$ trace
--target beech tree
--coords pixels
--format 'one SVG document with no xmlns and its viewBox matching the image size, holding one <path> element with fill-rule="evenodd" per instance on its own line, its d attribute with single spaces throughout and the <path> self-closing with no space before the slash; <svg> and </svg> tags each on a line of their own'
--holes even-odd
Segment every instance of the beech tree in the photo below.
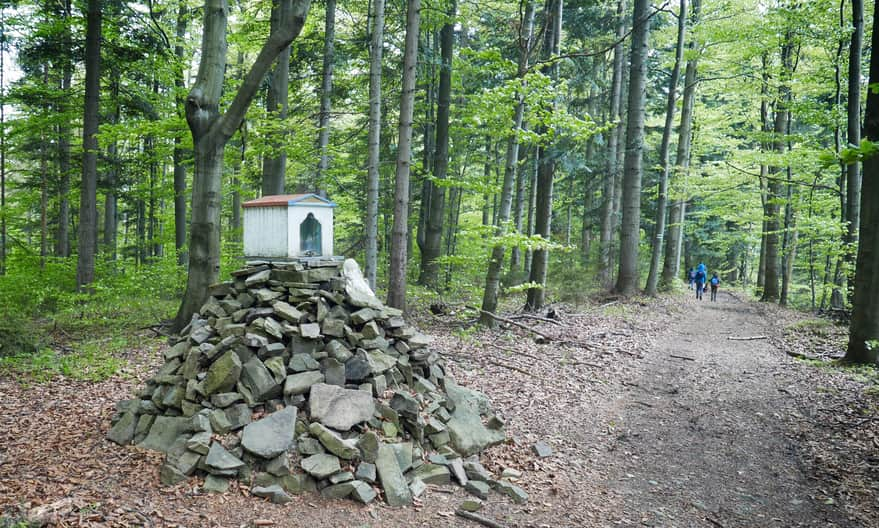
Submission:
<svg viewBox="0 0 879 528">
<path fill-rule="evenodd" d="M 382 61 L 384 26 L 384 0 L 373 0 L 373 21 L 370 45 L 369 96 L 369 115 L 367 147 L 368 151 L 366 213 L 365 223 L 366 239 L 365 264 L 365 276 L 371 287 L 375 290 L 378 259 L 378 225 L 381 127 Z"/>
<path fill-rule="evenodd" d="M 266 73 L 278 56 L 299 34 L 305 22 L 311 0 L 294 0 L 278 27 L 271 32 L 228 108 L 222 114 L 219 107 L 226 64 L 226 30 L 229 4 L 224 0 L 206 0 L 204 7 L 204 26 L 199 67 L 196 80 L 186 100 L 186 116 L 194 144 L 194 167 L 190 237 L 190 254 L 186 290 L 174 322 L 175 331 L 185 327 L 206 298 L 208 286 L 218 281 L 220 267 L 220 217 L 223 152 L 227 142 L 238 128 Z"/>
<path fill-rule="evenodd" d="M 854 292 L 849 340 L 845 360 L 850 362 L 875 364 L 879 358 L 879 279 L 879 206 L 879 157 L 874 153 L 863 160 L 863 180 L 860 199 L 861 217 L 858 239 L 858 249 L 854 281 Z M 863 131 L 865 139 L 874 143 L 879 142 L 879 94 L 873 89 L 869 89 L 867 95 Z M 874 22 L 871 40 L 871 54 L 869 72 L 869 87 L 879 83 L 879 32 L 876 23 L 879 12 L 879 1 L 874 6 L 873 18 Z"/>
<path fill-rule="evenodd" d="M 623 173 L 621 209 L 622 215 L 620 238 L 619 272 L 615 290 L 624 295 L 632 295 L 637 291 L 639 280 L 638 264 L 640 236 L 640 211 L 645 102 L 646 94 L 646 64 L 648 48 L 650 2 L 646 0 L 635 0 L 633 14 L 632 47 L 630 57 L 630 70 L 626 135 L 626 144 Z"/>
<path fill-rule="evenodd" d="M 419 40 L 421 0 L 408 0 L 407 5 L 406 31 L 400 105 L 394 197 L 394 215 L 391 242 L 388 295 L 387 302 L 390 306 L 405 310 L 406 305 L 408 221 L 409 189 L 410 182 L 412 122 L 413 118 L 418 44 Z"/>
</svg>

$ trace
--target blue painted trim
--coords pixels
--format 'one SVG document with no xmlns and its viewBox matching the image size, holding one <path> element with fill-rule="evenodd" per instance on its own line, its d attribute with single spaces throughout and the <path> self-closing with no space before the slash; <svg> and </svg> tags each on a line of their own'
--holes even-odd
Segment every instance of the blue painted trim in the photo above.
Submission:
<svg viewBox="0 0 879 528">
<path fill-rule="evenodd" d="M 313 193 L 309 193 L 311 194 L 306 194 L 297 199 L 288 201 L 288 206 L 301 206 L 324 207 L 337 207 L 337 204 L 327 199 Z M 309 203 L 301 203 L 304 199 L 315 198 L 323 202 L 325 202 L 321 204 Z"/>
</svg>

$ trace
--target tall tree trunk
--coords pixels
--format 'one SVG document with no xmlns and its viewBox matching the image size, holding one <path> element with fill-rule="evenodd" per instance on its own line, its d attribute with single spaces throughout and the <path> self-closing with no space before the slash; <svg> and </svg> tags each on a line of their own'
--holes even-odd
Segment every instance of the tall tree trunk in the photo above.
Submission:
<svg viewBox="0 0 879 528">
<path fill-rule="evenodd" d="M 324 38 L 324 47 L 322 77 L 321 98 L 319 121 L 319 130 L 318 147 L 320 158 L 315 179 L 312 190 L 324 189 L 324 180 L 329 164 L 329 152 L 331 98 L 333 86 L 335 23 L 336 0 L 326 0 L 326 14 Z"/>
<path fill-rule="evenodd" d="M 696 90 L 698 82 L 697 77 L 698 58 L 694 55 L 688 58 L 685 70 L 681 107 L 681 113 L 674 169 L 672 182 L 679 188 L 680 195 L 669 208 L 669 223 L 665 246 L 665 255 L 660 283 L 661 289 L 670 289 L 679 276 L 687 201 L 686 194 L 686 185 L 689 171 L 693 116 Z M 701 0 L 693 0 L 690 22 L 693 26 L 698 23 L 701 10 Z M 696 50 L 696 43 L 694 39 L 687 45 L 693 54 Z"/>
<path fill-rule="evenodd" d="M 525 168 L 525 162 L 527 158 L 527 149 L 520 146 L 518 157 L 516 164 L 516 182 L 515 203 L 513 215 L 513 220 L 516 232 L 522 234 L 524 213 L 526 202 L 525 192 L 528 187 L 529 173 Z M 517 245 L 511 249 L 510 268 L 511 273 L 519 272 L 521 265 L 521 248 Z"/>
<path fill-rule="evenodd" d="M 85 99 L 83 117 L 83 152 L 78 241 L 77 286 L 78 291 L 86 291 L 95 278 L 95 258 L 97 231 L 97 209 L 96 202 L 98 141 L 100 77 L 101 53 L 101 0 L 88 0 L 85 55 Z"/>
<path fill-rule="evenodd" d="M 656 295 L 660 274 L 660 266 L 666 227 L 666 210 L 668 195 L 668 185 L 670 169 L 669 160 L 670 141 L 676 107 L 677 87 L 680 75 L 680 67 L 683 57 L 687 18 L 687 0 L 680 0 L 675 60 L 671 73 L 667 101 L 665 122 L 660 147 L 660 158 L 661 170 L 658 190 L 655 225 L 650 265 L 646 288 L 646 295 Z"/>
<path fill-rule="evenodd" d="M 175 244 L 178 265 L 185 265 L 188 259 L 188 254 L 185 248 L 187 232 L 186 167 L 187 150 L 183 148 L 181 134 L 174 134 L 173 167 Z M 185 87 L 183 66 L 185 58 L 184 45 L 188 23 L 189 10 L 184 0 L 179 0 L 176 23 L 174 55 L 177 61 L 174 73 L 175 95 L 175 104 L 178 117 L 185 118 L 185 102 L 184 91 Z"/>
<path fill-rule="evenodd" d="M 863 0 L 852 0 L 852 33 L 849 52 L 847 113 L 847 139 L 849 144 L 859 146 L 861 138 L 860 101 L 861 96 L 860 91 L 862 43 L 864 34 L 863 7 Z M 855 266 L 854 262 L 860 218 L 860 196 L 862 183 L 859 163 L 855 161 L 847 166 L 846 199 L 847 206 L 846 211 L 847 229 L 845 235 L 846 251 L 844 252 L 846 265 L 848 270 L 853 270 Z M 851 295 L 851 281 L 849 281 L 849 298 Z"/>
<path fill-rule="evenodd" d="M 428 218 L 431 208 L 431 198 L 433 185 L 429 176 L 433 173 L 433 165 L 435 145 L 435 102 L 436 98 L 435 73 L 435 61 L 430 61 L 426 66 L 428 77 L 426 85 L 425 117 L 423 123 L 422 176 L 420 195 L 420 202 L 418 224 L 416 235 L 416 241 L 420 251 L 424 250 Z M 424 45 L 426 50 L 432 45 L 433 56 L 439 55 L 439 40 L 434 34 L 432 41 L 430 31 L 424 35 Z"/>
<path fill-rule="evenodd" d="M 495 235 L 501 241 L 507 231 L 512 203 L 513 188 L 519 155 L 519 137 L 524 116 L 525 104 L 525 80 L 532 43 L 535 6 L 533 1 L 525 0 L 525 14 L 519 40 L 519 50 L 520 54 L 517 75 L 522 87 L 517 91 L 512 131 L 507 143 L 502 189 Z M 496 312 L 501 272 L 506 249 L 502 242 L 497 242 L 493 247 L 487 270 L 480 321 L 484 325 L 492 327 L 496 320 L 487 314 Z"/>
<path fill-rule="evenodd" d="M 779 285 L 780 261 L 780 205 L 782 185 L 780 176 L 785 167 L 774 166 L 770 168 L 770 174 L 767 186 L 767 222 L 764 285 L 761 301 L 768 302 L 778 301 L 780 297 Z M 781 50 L 781 75 L 773 128 L 773 150 L 780 155 L 785 151 L 787 142 L 785 138 L 788 129 L 790 116 L 790 88 L 789 84 L 793 66 L 793 53 L 792 32 L 787 30 Z"/>
<path fill-rule="evenodd" d="M 614 212 L 614 191 L 618 177 L 617 153 L 619 136 L 616 129 L 608 131 L 608 143 L 605 175 L 602 196 L 601 223 L 599 238 L 600 249 L 599 276 L 600 283 L 604 287 L 610 287 L 612 274 L 612 259 L 613 235 L 615 223 Z M 617 39 L 613 52 L 613 68 L 610 101 L 610 114 L 609 118 L 611 122 L 618 122 L 620 118 L 624 64 L 624 37 L 626 29 L 625 15 L 626 5 L 626 0 L 618 0 L 617 7 Z M 619 123 L 616 128 L 620 128 Z"/>
<path fill-rule="evenodd" d="M 527 234 L 529 237 L 535 235 L 535 223 L 537 196 L 539 161 L 539 152 L 535 147 L 533 156 L 532 165 L 529 169 L 529 199 L 527 211 Z M 524 260 L 523 271 L 530 278 L 534 251 L 529 248 L 526 252 Z"/>
<path fill-rule="evenodd" d="M 537 158 L 537 190 L 535 214 L 535 232 L 548 242 L 551 238 L 551 225 L 554 175 L 556 163 L 550 148 L 542 144 L 538 147 Z M 528 289 L 525 307 L 525 311 L 538 311 L 545 305 L 546 282 L 549 260 L 549 248 L 540 248 L 533 251 L 529 278 L 529 282 L 540 286 Z M 564 0 L 548 0 L 547 7 L 552 6 L 551 11 L 547 8 L 547 38 L 543 43 L 552 45 L 547 47 L 551 57 L 557 57 L 560 53 L 563 8 Z M 559 70 L 558 62 L 554 62 L 550 68 L 549 75 L 553 82 L 558 82 Z M 558 106 L 557 97 L 551 104 L 550 112 L 555 113 Z"/>
<path fill-rule="evenodd" d="M 279 54 L 273 71 L 270 75 L 266 97 L 266 109 L 271 117 L 282 123 L 286 120 L 288 112 L 288 98 L 290 55 L 290 46 L 288 45 Z M 263 196 L 284 194 L 286 178 L 286 164 L 287 158 L 283 138 L 285 134 L 281 133 L 276 138 L 270 138 L 270 152 L 263 158 L 262 191 Z M 277 31 L 279 26 L 286 18 L 287 14 L 292 7 L 292 0 L 274 0 L 270 19 L 271 31 Z M 243 55 L 239 55 L 239 62 L 243 62 Z M 330 2 L 334 4 L 334 0 L 328 0 L 328 11 Z M 286 130 L 286 126 L 282 126 L 281 130 Z"/>
<path fill-rule="evenodd" d="M 58 102 L 62 116 L 62 123 L 58 128 L 58 155 L 59 179 L 59 202 L 58 223 L 56 245 L 56 255 L 60 257 L 70 257 L 70 237 L 69 233 L 70 217 L 70 205 L 69 201 L 70 187 L 71 156 L 70 141 L 70 131 L 66 116 L 69 103 L 66 97 L 70 95 L 72 79 L 72 66 L 66 60 L 62 68 L 61 90 L 66 100 Z"/>
<path fill-rule="evenodd" d="M 194 168 L 189 269 L 185 294 L 174 321 L 175 331 L 184 328 L 205 300 L 208 287 L 218 279 L 220 268 L 220 217 L 223 152 L 225 145 L 240 125 L 267 72 L 280 53 L 301 33 L 311 0 L 295 0 L 288 16 L 279 26 L 278 31 L 270 33 L 251 68 L 224 114 L 219 114 L 219 102 L 222 91 L 226 59 L 226 31 L 228 8 L 226 0 L 205 0 L 202 48 L 198 74 L 186 102 L 186 114 L 194 145 Z"/>
<path fill-rule="evenodd" d="M 369 104 L 368 155 L 366 213 L 365 223 L 366 239 L 366 252 L 365 275 L 370 287 L 375 289 L 376 285 L 378 245 L 378 217 L 380 166 L 382 70 L 382 61 L 385 0 L 373 0 L 373 21 L 370 43 Z"/>
<path fill-rule="evenodd" d="M 875 364 L 879 358 L 879 347 L 876 342 L 879 338 L 879 156 L 873 155 L 864 159 L 860 209 L 861 213 L 858 238 L 858 251 L 855 271 L 850 334 L 845 360 L 849 362 Z M 865 138 L 873 142 L 879 142 L 879 95 L 873 90 L 868 90 L 863 131 Z M 874 25 L 871 40 L 871 56 L 869 74 L 869 85 L 879 84 L 879 34 L 875 21 L 879 19 L 879 2 L 874 7 Z"/>
<path fill-rule="evenodd" d="M 117 184 L 119 173 L 118 145 L 116 141 L 112 141 L 107 147 L 108 166 L 104 177 L 106 188 L 105 192 L 104 211 L 103 245 L 109 260 L 115 261 L 117 257 L 117 228 L 118 218 L 117 195 Z M 114 69 L 111 84 L 111 95 L 113 102 L 114 110 L 110 117 L 112 124 L 119 123 L 120 113 L 118 72 Z"/>
<path fill-rule="evenodd" d="M 394 218 L 392 232 L 389 274 L 388 305 L 405 310 L 406 304 L 407 262 L 408 207 L 411 160 L 411 143 L 417 59 L 421 4 L 420 0 L 408 0 L 405 45 L 398 131 L 398 153 L 396 167 L 394 201 Z"/>
<path fill-rule="evenodd" d="M 633 295 L 638 289 L 639 275 L 640 211 L 645 101 L 646 97 L 646 64 L 648 48 L 650 2 L 646 0 L 635 0 L 634 6 L 628 102 L 627 109 L 626 152 L 623 171 L 623 194 L 621 203 L 622 213 L 620 240 L 619 272 L 615 290 L 622 295 Z"/>
<path fill-rule="evenodd" d="M 6 38 L 5 15 L 5 6 L 0 6 L 0 34 L 2 38 L 0 42 L 0 275 L 6 275 L 7 237 L 6 210 L 6 131 L 5 108 L 6 101 L 5 68 Z"/>
<path fill-rule="evenodd" d="M 433 164 L 433 178 L 436 183 L 447 179 L 448 163 L 452 65 L 454 46 L 454 30 L 457 1 L 453 0 L 449 3 L 446 21 L 440 32 L 441 63 L 439 74 L 439 85 L 437 94 L 436 137 Z M 437 289 L 439 285 L 439 268 L 437 260 L 441 255 L 443 224 L 445 209 L 445 185 L 434 183 L 432 187 L 423 246 L 421 252 L 419 284 Z"/>
</svg>

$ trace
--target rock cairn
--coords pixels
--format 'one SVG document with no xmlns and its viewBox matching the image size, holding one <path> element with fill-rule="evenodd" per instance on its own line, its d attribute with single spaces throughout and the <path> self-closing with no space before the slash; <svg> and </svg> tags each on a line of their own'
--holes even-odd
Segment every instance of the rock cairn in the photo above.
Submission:
<svg viewBox="0 0 879 528">
<path fill-rule="evenodd" d="M 163 484 L 176 484 L 193 475 L 204 476 L 203 490 L 223 493 L 234 478 L 251 487 L 251 494 L 282 503 L 291 500 L 290 495 L 312 490 L 330 498 L 348 498 L 369 504 L 381 489 L 389 506 L 407 505 L 430 484 L 458 483 L 482 499 L 491 488 L 522 502 L 528 495 L 507 480 L 494 480 L 477 459 L 481 450 L 504 441 L 503 421 L 494 414 L 485 395 L 458 385 L 446 374 L 442 357 L 430 345 L 432 340 L 407 323 L 399 310 L 384 306 L 369 289 L 355 261 L 324 261 L 306 263 L 254 263 L 232 274 L 232 281 L 211 286 L 209 298 L 164 357 L 165 363 L 134 399 L 119 402 L 108 439 L 123 445 L 130 443 L 167 454 L 159 475 Z"/>
</svg>

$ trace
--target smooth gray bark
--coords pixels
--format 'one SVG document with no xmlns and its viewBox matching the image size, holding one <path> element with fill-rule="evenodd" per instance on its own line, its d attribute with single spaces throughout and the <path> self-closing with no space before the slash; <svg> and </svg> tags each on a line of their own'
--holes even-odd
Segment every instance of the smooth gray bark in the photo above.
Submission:
<svg viewBox="0 0 879 528">
<path fill-rule="evenodd" d="M 454 46 L 454 29 L 456 9 L 456 0 L 449 3 L 446 21 L 440 32 L 441 63 L 439 73 L 439 84 L 437 93 L 436 136 L 433 160 L 433 178 L 435 182 L 443 182 L 447 177 L 449 158 L 449 123 L 450 119 L 452 66 Z M 426 220 L 426 227 L 421 254 L 419 284 L 439 289 L 439 266 L 437 261 L 442 253 L 443 220 L 445 213 L 446 187 L 440 183 L 434 183 L 431 187 L 430 205 Z"/>
<path fill-rule="evenodd" d="M 316 191 L 324 187 L 323 179 L 329 166 L 329 156 L 328 151 L 329 145 L 330 127 L 331 98 L 333 87 L 333 80 L 335 49 L 334 43 L 335 35 L 335 20 L 336 0 L 326 0 L 326 14 L 324 38 L 324 45 L 321 92 L 321 99 L 318 128 L 319 128 L 318 147 L 320 157 L 315 179 L 312 190 Z"/>
<path fill-rule="evenodd" d="M 85 54 L 85 99 L 83 117 L 83 136 L 82 181 L 80 193 L 80 204 L 78 238 L 77 287 L 78 291 L 86 291 L 95 278 L 95 259 L 97 236 L 97 206 L 96 201 L 98 140 L 101 51 L 101 31 L 102 21 L 100 0 L 88 0 Z"/>
<path fill-rule="evenodd" d="M 617 161 L 618 140 L 619 136 L 616 129 L 608 132 L 608 142 L 605 177 L 602 194 L 601 223 L 599 237 L 599 280 L 602 286 L 610 287 L 612 272 L 611 266 L 614 224 L 614 191 L 618 175 L 619 166 Z M 626 0 L 618 0 L 616 17 L 618 21 L 616 36 L 617 40 L 613 52 L 613 64 L 610 101 L 610 110 L 609 121 L 618 122 L 620 118 L 624 64 L 624 46 L 623 42 L 626 29 Z"/>
<path fill-rule="evenodd" d="M 852 32 L 849 53 L 847 104 L 847 140 L 849 144 L 859 146 L 861 139 L 861 124 L 860 107 L 861 91 L 860 87 L 862 46 L 864 35 L 863 0 L 852 0 Z M 847 227 L 845 241 L 849 248 L 844 254 L 847 265 L 850 270 L 854 269 L 855 248 L 857 243 L 860 219 L 860 196 L 862 183 L 860 164 L 856 161 L 847 166 L 846 179 L 846 217 Z"/>
<path fill-rule="evenodd" d="M 696 90 L 698 82 L 697 78 L 698 60 L 694 55 L 687 60 L 681 104 L 681 113 L 676 152 L 675 167 L 672 177 L 674 182 L 680 183 L 687 180 L 689 171 L 693 116 Z M 665 255 L 660 283 L 660 288 L 668 290 L 679 276 L 682 249 L 683 245 L 683 232 L 686 215 L 686 195 L 681 195 L 669 208 L 668 232 L 665 242 Z M 698 23 L 701 7 L 701 0 L 693 0 L 690 22 L 693 26 Z M 688 46 L 691 51 L 696 49 L 696 42 L 692 39 Z"/>
<path fill-rule="evenodd" d="M 365 220 L 366 242 L 365 276 L 371 288 L 375 291 L 376 283 L 378 252 L 378 207 L 379 199 L 381 126 L 382 62 L 385 0 L 373 0 L 373 20 L 370 44 L 369 101 L 368 154 L 366 216 Z"/>
<path fill-rule="evenodd" d="M 188 261 L 188 254 L 185 248 L 187 240 L 187 222 L 186 169 L 185 162 L 189 153 L 183 148 L 181 136 L 174 136 L 173 165 L 175 248 L 177 252 L 177 263 L 182 266 Z M 184 93 L 185 85 L 183 68 L 185 59 L 184 45 L 188 24 L 189 10 L 184 1 L 179 1 L 176 21 L 174 54 L 177 61 L 174 74 L 175 96 L 175 105 L 179 117 L 185 117 L 185 102 Z"/>
<path fill-rule="evenodd" d="M 551 226 L 554 176 L 556 163 L 550 148 L 541 144 L 538 148 L 537 166 L 535 221 L 535 233 L 548 242 L 551 238 Z M 533 251 L 529 276 L 529 282 L 540 285 L 539 287 L 527 289 L 525 311 L 536 311 L 544 307 L 546 296 L 546 282 L 549 260 L 549 248 L 540 248 Z M 559 56 L 560 52 L 563 8 L 564 0 L 552 0 L 552 14 L 548 13 L 552 24 L 551 30 L 547 28 L 547 38 L 543 44 L 550 43 L 549 49 L 551 57 Z M 554 82 L 558 81 L 559 69 L 558 61 L 550 65 L 549 74 Z M 554 113 L 559 103 L 557 98 L 552 101 L 550 112 Z"/>
<path fill-rule="evenodd" d="M 664 127 L 660 147 L 660 159 L 661 169 L 658 191 L 654 232 L 650 265 L 645 291 L 647 295 L 656 295 L 659 281 L 664 239 L 665 237 L 668 194 L 668 186 L 670 170 L 669 154 L 673 123 L 676 109 L 677 91 L 683 54 L 687 20 L 687 0 L 680 0 L 675 61 L 670 75 Z"/>
<path fill-rule="evenodd" d="M 875 364 L 879 358 L 879 281 L 879 155 L 867 157 L 863 165 L 863 179 L 861 193 L 861 214 L 858 239 L 858 251 L 855 272 L 850 335 L 845 360 L 849 362 Z M 879 142 L 879 94 L 869 89 L 864 117 L 864 138 L 874 142 Z M 876 27 L 876 21 L 879 16 L 879 2 L 874 8 L 874 25 L 871 41 L 871 56 L 869 72 L 869 85 L 879 83 L 879 32 Z"/>
<path fill-rule="evenodd" d="M 286 120 L 288 113 L 288 100 L 290 49 L 289 45 L 282 50 L 277 59 L 274 70 L 271 72 L 266 97 L 266 109 L 269 116 L 282 123 Z M 263 158 L 262 185 L 262 196 L 284 194 L 286 185 L 286 167 L 287 157 L 282 134 L 269 139 L 271 151 Z M 273 4 L 270 21 L 271 31 L 276 31 L 292 7 L 292 0 L 276 0 Z"/>
<path fill-rule="evenodd" d="M 220 114 L 219 105 L 226 65 L 226 32 L 228 9 L 227 0 L 205 0 L 204 19 L 200 63 L 196 80 L 186 100 L 186 117 L 193 138 L 195 163 L 193 183 L 189 270 L 185 294 L 174 321 L 175 331 L 182 329 L 204 302 L 208 287 L 218 279 L 220 268 L 220 210 L 222 195 L 223 153 L 225 145 L 240 125 L 267 72 L 282 50 L 299 35 L 304 24 L 311 0 L 295 0 L 286 20 L 282 21 L 277 32 L 270 33 L 255 61 L 224 114 Z"/>
<path fill-rule="evenodd" d="M 519 136 L 522 126 L 525 108 L 525 99 L 524 95 L 525 83 L 524 79 L 532 46 L 533 26 L 535 11 L 534 1 L 526 0 L 524 22 L 519 39 L 520 54 L 517 75 L 522 87 L 517 91 L 512 131 L 508 140 L 504 168 L 504 174 L 496 227 L 495 236 L 500 239 L 507 233 L 511 210 L 513 191 L 519 153 Z M 496 313 L 501 272 L 506 248 L 502 243 L 496 243 L 493 247 L 487 270 L 480 321 L 484 325 L 493 327 L 497 321 L 486 313 Z"/>
<path fill-rule="evenodd" d="M 396 165 L 394 203 L 394 216 L 391 239 L 388 297 L 388 305 L 404 310 L 406 305 L 407 264 L 408 260 L 407 249 L 409 190 L 411 162 L 411 147 L 412 123 L 414 112 L 414 101 L 421 4 L 420 0 L 408 0 L 405 44 L 398 133 L 398 153 Z"/>
<path fill-rule="evenodd" d="M 632 295 L 637 292 L 639 285 L 640 208 L 643 153 L 644 117 L 646 93 L 646 64 L 648 49 L 650 2 L 646 0 L 635 0 L 633 14 L 632 45 L 630 56 L 630 73 L 628 93 L 626 138 L 626 151 L 624 160 L 621 211 L 619 272 L 615 291 L 623 295 Z"/>
</svg>

